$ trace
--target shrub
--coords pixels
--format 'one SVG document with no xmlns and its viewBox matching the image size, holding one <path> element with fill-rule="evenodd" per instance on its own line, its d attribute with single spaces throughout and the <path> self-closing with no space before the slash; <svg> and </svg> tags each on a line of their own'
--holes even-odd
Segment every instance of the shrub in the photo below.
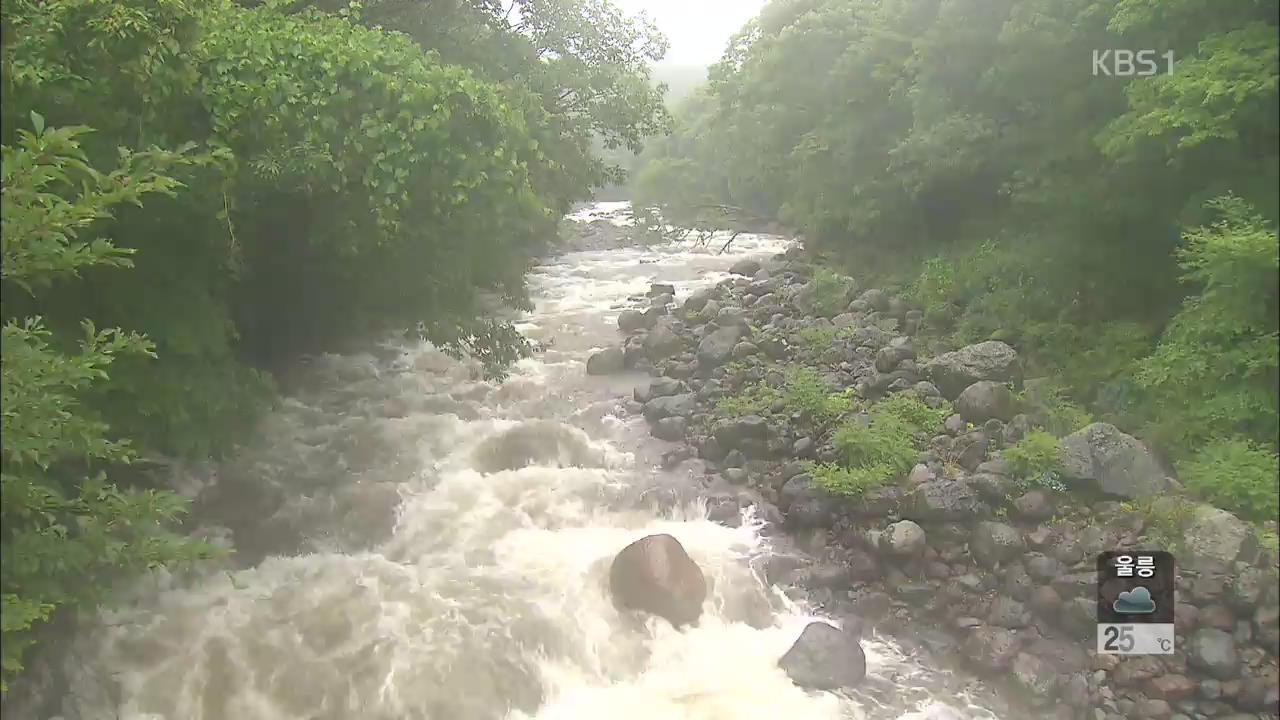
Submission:
<svg viewBox="0 0 1280 720">
<path fill-rule="evenodd" d="M 788 370 L 782 394 L 784 405 L 787 411 L 801 415 L 803 419 L 815 424 L 825 424 L 848 412 L 853 406 L 852 390 L 836 393 L 830 392 L 820 374 L 813 369 L 802 367 L 796 367 Z"/>
<path fill-rule="evenodd" d="M 1186 488 L 1206 501 L 1248 519 L 1256 521 L 1274 520 L 1280 513 L 1280 494 L 1277 487 L 1277 480 L 1280 476 L 1280 457 L 1244 438 L 1215 439 L 1200 450 L 1190 459 L 1178 465 L 1179 475 Z"/>
<path fill-rule="evenodd" d="M 932 408 L 922 402 L 918 397 L 911 393 L 895 393 L 875 403 L 871 410 L 873 417 L 880 416 L 893 418 L 905 425 L 910 434 L 918 436 L 932 433 L 945 419 L 951 413 L 948 405 L 937 408 Z"/>
<path fill-rule="evenodd" d="M 826 267 L 819 267 L 815 272 L 812 280 L 813 300 L 813 306 L 817 314 L 825 316 L 835 315 L 845 310 L 847 303 L 847 298 L 853 282 L 851 278 L 836 273 Z"/>
<path fill-rule="evenodd" d="M 763 380 L 748 386 L 738 393 L 724 396 L 718 399 L 715 406 L 715 414 L 725 417 L 739 417 L 752 414 L 761 415 L 768 413 L 771 407 L 782 395 L 778 389 L 770 386 Z"/>
<path fill-rule="evenodd" d="M 1169 448 L 1187 448 L 1214 436 L 1238 434 L 1261 443 L 1274 443 L 1280 428 L 1278 422 L 1277 291 L 1280 259 L 1276 229 L 1236 197 L 1221 197 L 1208 204 L 1219 215 L 1218 222 L 1186 232 L 1186 245 L 1178 251 L 1183 281 L 1199 286 L 1199 293 L 1187 299 L 1162 336 L 1155 352 L 1141 363 L 1136 380 L 1146 390 L 1149 417 L 1156 418 L 1157 437 Z"/>
<path fill-rule="evenodd" d="M 832 444 L 840 456 L 844 472 L 826 471 L 833 482 L 831 488 L 862 488 L 886 483 L 907 470 L 917 461 L 920 447 L 931 429 L 941 422 L 947 410 L 930 408 L 909 394 L 900 393 L 880 401 L 871 407 L 866 416 L 849 420 L 836 429 L 832 437 Z"/>
<path fill-rule="evenodd" d="M 884 485 L 896 474 L 890 467 L 877 465 L 854 467 L 845 467 L 832 463 L 808 463 L 807 468 L 817 486 L 835 494 L 850 496 L 859 496 L 867 490 Z"/>
<path fill-rule="evenodd" d="M 1058 478 L 1060 467 L 1058 438 L 1048 432 L 1036 430 L 1030 433 L 1020 441 L 1003 450 L 1002 457 L 1010 463 L 1021 484 L 1045 487 L 1061 491 L 1063 486 Z"/>
</svg>

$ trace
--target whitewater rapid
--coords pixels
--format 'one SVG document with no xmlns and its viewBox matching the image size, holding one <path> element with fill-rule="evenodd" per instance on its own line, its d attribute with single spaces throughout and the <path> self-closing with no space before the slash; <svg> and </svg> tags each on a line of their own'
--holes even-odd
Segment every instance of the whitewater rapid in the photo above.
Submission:
<svg viewBox="0 0 1280 720">
<path fill-rule="evenodd" d="M 245 487 L 274 487 L 286 500 L 268 509 L 252 494 L 223 500 L 245 514 L 271 513 L 259 540 L 265 557 L 248 568 L 231 564 L 191 577 L 158 572 L 133 589 L 132 599 L 83 631 L 68 662 L 72 690 L 64 702 L 64 718 L 142 720 L 767 720 L 814 719 L 974 720 L 994 718 L 965 692 L 966 684 L 876 636 L 864 641 L 868 659 L 868 689 L 844 695 L 803 691 L 775 665 L 814 614 L 780 588 L 766 585 L 761 568 L 777 542 L 750 512 L 736 529 L 710 522 L 696 492 L 702 469 L 696 459 L 667 472 L 657 462 L 669 445 L 650 438 L 642 420 L 625 412 L 624 401 L 641 376 L 587 377 L 584 363 L 591 352 L 617 342 L 616 314 L 653 282 L 673 283 L 678 297 L 722 279 L 738 258 L 766 258 L 786 248 L 784 238 L 742 234 L 726 254 L 687 245 L 570 253 L 538 267 L 531 279 L 536 308 L 519 320 L 522 331 L 549 349 L 520 362 L 502 385 L 478 380 L 474 368 L 425 345 L 382 348 L 368 354 L 317 358 L 307 384 L 265 421 L 253 446 L 192 482 L 191 494 L 232 475 Z M 609 561 L 618 550 L 641 535 L 663 532 L 676 536 L 707 574 L 711 588 L 700 625 L 680 633 L 662 621 L 623 616 L 612 606 L 605 586 Z M 274 545 L 273 527 L 300 542 Z"/>
</svg>

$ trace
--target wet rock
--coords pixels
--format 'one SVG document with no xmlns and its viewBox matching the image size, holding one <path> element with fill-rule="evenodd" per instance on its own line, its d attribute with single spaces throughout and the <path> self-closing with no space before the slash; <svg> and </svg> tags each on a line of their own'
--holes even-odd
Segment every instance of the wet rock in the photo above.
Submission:
<svg viewBox="0 0 1280 720">
<path fill-rule="evenodd" d="M 673 284 L 659 283 L 652 283 L 647 295 L 650 297 L 657 297 L 663 295 L 675 295 L 675 288 Z"/>
<path fill-rule="evenodd" d="M 788 479 L 779 493 L 779 507 L 784 512 L 788 525 L 797 529 L 805 529 L 828 526 L 831 522 L 833 513 L 830 494 L 813 485 L 812 477 L 805 472 Z"/>
<path fill-rule="evenodd" d="M 1111 495 L 1134 498 L 1148 497 L 1161 494 L 1171 489 L 1169 480 L 1157 461 L 1141 442 L 1107 423 L 1093 423 L 1061 440 L 1059 455 L 1063 478 L 1071 485 L 1083 482 L 1092 484 L 1102 491 Z"/>
<path fill-rule="evenodd" d="M 732 357 L 733 348 L 744 335 L 745 329 L 739 325 L 718 328 L 710 333 L 699 342 L 697 353 L 697 361 L 700 368 L 709 369 L 722 365 Z"/>
<path fill-rule="evenodd" d="M 683 341 L 675 329 L 667 321 L 655 325 L 646 336 L 643 343 L 645 354 L 651 361 L 657 362 L 678 354 L 683 348 Z"/>
<path fill-rule="evenodd" d="M 652 297 L 650 303 L 652 308 L 665 308 L 674 302 L 674 295 L 670 293 L 664 293 Z"/>
<path fill-rule="evenodd" d="M 706 290 L 699 290 L 690 295 L 685 301 L 682 307 L 686 314 L 699 313 L 711 299 L 711 293 Z"/>
<path fill-rule="evenodd" d="M 807 626 L 793 645 L 779 661 L 779 667 L 798 685 L 807 689 L 828 690 L 853 687 L 859 684 L 865 676 L 866 668 L 865 656 L 857 638 L 827 623 L 814 621 Z"/>
<path fill-rule="evenodd" d="M 958 435 L 964 432 L 967 428 L 967 424 L 963 417 L 958 413 L 954 413 L 946 418 L 943 426 L 945 431 L 951 435 Z"/>
<path fill-rule="evenodd" d="M 919 520 L 960 520 L 968 518 L 975 514 L 980 508 L 977 493 L 968 483 L 961 481 L 935 480 L 918 485 L 909 492 L 905 499 L 904 515 Z"/>
<path fill-rule="evenodd" d="M 1049 519 L 1055 514 L 1056 508 L 1052 497 L 1048 492 L 1041 490 L 1031 490 L 1015 499 L 1013 503 L 1015 514 L 1020 518 L 1032 521 L 1039 521 Z"/>
<path fill-rule="evenodd" d="M 600 351 L 589 356 L 586 366 L 586 372 L 590 375 L 607 375 L 619 373 L 625 371 L 625 358 L 624 351 L 620 348 L 614 347 Z"/>
<path fill-rule="evenodd" d="M 1216 679 L 1226 681 L 1237 677 L 1240 669 L 1240 661 L 1234 639 L 1230 634 L 1222 630 L 1204 627 L 1193 634 L 1188 645 L 1188 661 L 1190 665 L 1203 671 Z"/>
<path fill-rule="evenodd" d="M 749 277 L 755 276 L 761 269 L 761 265 L 758 261 L 750 259 L 742 259 L 732 264 L 728 270 L 731 274 Z"/>
<path fill-rule="evenodd" d="M 655 398 L 644 404 L 643 415 L 650 423 L 655 423 L 663 418 L 673 416 L 682 416 L 686 417 L 692 415 L 697 409 L 695 395 L 688 393 Z"/>
<path fill-rule="evenodd" d="M 955 409 L 966 421 L 976 424 L 983 423 L 991 419 L 1010 421 L 1016 412 L 1016 403 L 1012 392 L 1006 384 L 990 381 L 980 381 L 972 384 L 963 390 L 955 401 Z"/>
<path fill-rule="evenodd" d="M 985 626 L 972 630 L 962 645 L 962 652 L 975 663 L 987 670 L 999 672 L 1010 669 L 1018 652 L 1019 644 L 1013 632 L 1004 628 Z"/>
<path fill-rule="evenodd" d="M 925 531 L 916 523 L 910 520 L 903 520 L 889 525 L 885 532 L 883 542 L 890 553 L 903 557 L 909 557 L 918 555 L 922 553 L 927 544 Z"/>
<path fill-rule="evenodd" d="M 683 441 L 687 430 L 687 422 L 685 418 L 680 416 L 671 416 L 659 420 L 653 427 L 652 433 L 654 437 L 665 441 L 674 442 Z"/>
<path fill-rule="evenodd" d="M 814 441 L 809 437 L 801 437 L 794 441 L 791 450 L 792 456 L 797 458 L 808 459 L 812 457 L 815 447 Z"/>
<path fill-rule="evenodd" d="M 1185 544 L 1190 561 L 1199 566 L 1231 566 L 1237 559 L 1248 560 L 1256 556 L 1259 547 L 1257 537 L 1248 524 L 1226 511 L 1202 504 L 1196 506 L 1184 531 Z"/>
<path fill-rule="evenodd" d="M 707 590 L 703 573 L 675 537 L 665 534 L 645 536 L 630 544 L 615 556 L 610 569 L 610 590 L 614 601 L 620 608 L 648 612 L 664 618 L 677 627 L 698 622 Z"/>
<path fill-rule="evenodd" d="M 882 348 L 876 352 L 874 363 L 875 368 L 882 373 L 889 373 L 896 369 L 901 362 L 915 357 L 914 345 L 909 337 L 901 336 L 893 339 L 888 346 Z"/>
<path fill-rule="evenodd" d="M 768 435 L 768 424 L 762 417 L 755 415 L 747 415 L 739 418 L 722 420 L 716 423 L 713 429 L 713 434 L 723 447 L 730 449 L 741 448 L 748 441 L 764 441 Z"/>
<path fill-rule="evenodd" d="M 688 386 L 683 382 L 674 378 L 666 377 L 658 377 L 651 380 L 648 386 L 648 397 L 645 402 L 649 399 L 671 396 L 690 392 Z M 640 400 L 639 396 L 635 399 Z"/>
<path fill-rule="evenodd" d="M 759 348 L 752 343 L 744 341 L 735 345 L 732 351 L 732 358 L 736 360 L 741 360 L 758 354 Z"/>
<path fill-rule="evenodd" d="M 493 473 L 536 465 L 560 467 L 600 467 L 604 465 L 604 456 L 600 451 L 592 447 L 586 435 L 579 430 L 549 420 L 527 420 L 482 441 L 473 452 L 473 465 L 480 473 Z"/>
<path fill-rule="evenodd" d="M 939 389 L 947 399 L 957 398 L 963 390 L 976 382 L 985 380 L 1018 385 L 1022 382 L 1022 365 L 1016 351 L 1005 343 L 998 341 L 987 341 L 941 355 L 924 365 L 924 373 Z"/>
<path fill-rule="evenodd" d="M 985 458 L 990 444 L 987 436 L 982 430 L 975 430 L 966 433 L 957 438 L 954 446 L 956 453 L 956 462 L 966 470 L 975 471 Z"/>
<path fill-rule="evenodd" d="M 725 480 L 734 485 L 744 485 L 748 482 L 749 476 L 747 471 L 739 467 L 728 467 L 721 473 Z"/>
<path fill-rule="evenodd" d="M 1021 556 L 1025 549 L 1021 533 L 1018 529 L 1006 524 L 997 522 L 981 522 L 976 527 L 969 543 L 971 553 L 979 564 L 989 568 L 999 564 L 1003 564 Z"/>
</svg>

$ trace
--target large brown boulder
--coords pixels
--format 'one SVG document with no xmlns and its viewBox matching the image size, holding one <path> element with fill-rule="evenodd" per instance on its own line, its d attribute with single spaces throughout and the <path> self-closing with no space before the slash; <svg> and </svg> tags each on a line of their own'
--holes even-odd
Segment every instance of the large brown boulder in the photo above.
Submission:
<svg viewBox="0 0 1280 720">
<path fill-rule="evenodd" d="M 639 610 L 663 617 L 677 627 L 698 622 L 707 592 L 706 582 L 701 570 L 675 538 L 665 533 L 644 537 L 630 544 L 617 554 L 610 568 L 610 589 L 615 605 L 622 609 Z"/>
</svg>

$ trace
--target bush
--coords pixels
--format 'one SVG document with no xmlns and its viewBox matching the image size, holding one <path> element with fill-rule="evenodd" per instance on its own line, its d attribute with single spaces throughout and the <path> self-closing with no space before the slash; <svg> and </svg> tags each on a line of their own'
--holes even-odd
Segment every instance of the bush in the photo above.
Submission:
<svg viewBox="0 0 1280 720">
<path fill-rule="evenodd" d="M 1178 465 L 1179 475 L 1186 488 L 1206 501 L 1246 519 L 1260 522 L 1275 519 L 1280 513 L 1280 491 L 1277 487 L 1277 480 L 1280 476 L 1280 457 L 1245 439 L 1215 439 L 1199 450 L 1191 459 Z"/>
<path fill-rule="evenodd" d="M 849 420 L 836 429 L 832 437 L 832 445 L 841 457 L 841 473 L 829 468 L 824 472 L 832 484 L 824 486 L 837 493 L 856 488 L 858 492 L 867 487 L 887 483 L 914 465 L 929 431 L 938 425 L 947 414 L 947 409 L 931 409 L 909 393 L 898 393 L 871 406 L 867 415 Z"/>
<path fill-rule="evenodd" d="M 718 399 L 715 405 L 716 414 L 725 417 L 739 417 L 752 414 L 759 415 L 767 414 L 774 403 L 782 397 L 780 391 L 762 380 L 746 387 L 741 392 L 724 396 Z"/>
<path fill-rule="evenodd" d="M 1274 447 L 1280 428 L 1277 397 L 1280 392 L 1277 321 L 1280 246 L 1275 226 L 1255 214 L 1241 199 L 1224 196 L 1208 203 L 1220 217 L 1215 223 L 1186 232 L 1186 244 L 1178 253 L 1184 281 L 1198 286 L 1199 293 L 1187 299 L 1164 333 L 1155 352 L 1141 363 L 1136 380 L 1146 392 L 1147 414 L 1152 418 L 1159 438 L 1169 448 L 1188 448 L 1215 436 L 1237 434 Z"/>
<path fill-rule="evenodd" d="M 826 267 L 818 267 L 812 278 L 813 306 L 816 313 L 821 316 L 832 316 L 843 312 L 847 305 L 847 298 L 853 282 L 851 278 L 838 274 Z"/>
<path fill-rule="evenodd" d="M 873 488 L 882 486 L 894 476 L 894 471 L 890 467 L 875 465 L 850 468 L 831 463 L 810 463 L 805 466 L 817 486 L 835 494 L 856 497 Z"/>
<path fill-rule="evenodd" d="M 1063 486 L 1058 477 L 1060 471 L 1059 442 L 1055 436 L 1047 432 L 1037 430 L 1002 451 L 1002 457 L 1009 462 L 1016 474 L 1020 484 L 1062 490 Z"/>
<path fill-rule="evenodd" d="M 838 393 L 830 392 L 820 374 L 813 369 L 802 367 L 795 367 L 788 370 L 782 394 L 785 409 L 789 412 L 799 414 L 804 420 L 817 425 L 823 425 L 832 421 L 852 409 L 854 402 L 850 390 Z"/>
<path fill-rule="evenodd" d="M 3 661 L 0 686 L 22 668 L 22 657 L 40 624 L 57 608 L 100 602 L 112 580 L 157 566 L 194 560 L 211 554 L 206 544 L 177 536 L 170 531 L 186 509 L 185 500 L 168 491 L 130 492 L 108 483 L 101 468 L 130 461 L 135 456 L 128 441 L 111 437 L 108 426 L 84 407 L 83 396 L 94 385 L 107 379 L 106 367 L 122 355 L 153 356 L 151 343 L 140 334 L 98 329 L 86 321 L 78 344 L 66 337 L 55 337 L 38 316 L 7 321 L 3 327 L 2 357 L 3 449 L 0 459 L 0 513 L 5 535 L 0 551 L 0 592 L 3 604 Z M 88 128 L 45 128 L 43 117 L 32 113 L 36 133 L 18 130 L 19 147 L 3 146 L 3 279 L 29 292 L 75 276 L 92 266 L 129 267 L 129 253 L 104 239 L 81 239 L 81 234 L 121 203 L 140 203 L 144 194 L 175 192 L 178 185 L 165 171 L 176 166 L 209 161 L 209 157 L 162 151 L 121 153 L 119 169 L 104 174 L 91 168 L 78 140 Z"/>
</svg>

